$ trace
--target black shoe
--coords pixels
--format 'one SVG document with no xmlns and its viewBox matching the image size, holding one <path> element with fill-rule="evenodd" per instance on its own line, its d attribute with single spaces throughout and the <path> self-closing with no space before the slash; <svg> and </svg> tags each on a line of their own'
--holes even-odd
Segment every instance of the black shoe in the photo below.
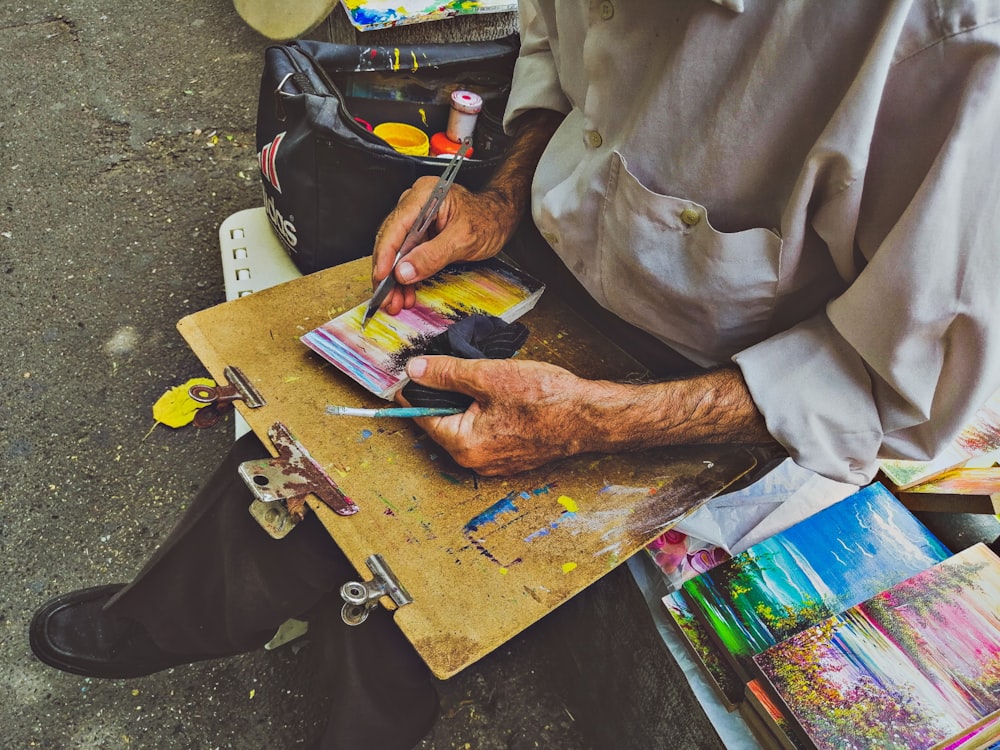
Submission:
<svg viewBox="0 0 1000 750">
<path fill-rule="evenodd" d="M 185 655 L 166 652 L 154 643 L 142 625 L 129 619 L 113 617 L 104 613 L 103 607 L 125 584 L 114 584 L 75 591 L 56 598 L 43 605 L 35 614 L 29 628 L 30 648 L 41 661 L 60 670 L 89 677 L 110 678 L 128 678 L 144 676 L 172 667 L 214 657 Z"/>
</svg>

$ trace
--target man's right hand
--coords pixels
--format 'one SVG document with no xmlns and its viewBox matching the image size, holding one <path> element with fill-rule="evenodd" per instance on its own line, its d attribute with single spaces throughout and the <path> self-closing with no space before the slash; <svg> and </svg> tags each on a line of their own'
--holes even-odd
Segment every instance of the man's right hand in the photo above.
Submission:
<svg viewBox="0 0 1000 750">
<path fill-rule="evenodd" d="M 386 298 L 382 308 L 393 315 L 415 303 L 414 284 L 427 278 L 453 262 L 485 259 L 496 255 L 510 238 L 527 210 L 533 174 L 543 150 L 563 118 L 562 114 L 549 110 L 532 110 L 517 117 L 512 126 L 512 141 L 505 158 L 481 192 L 472 192 L 454 183 L 441 205 L 424 241 L 411 250 L 397 266 L 395 273 L 398 284 Z M 397 251 L 436 183 L 434 177 L 422 177 L 401 196 L 396 207 L 383 222 L 377 234 L 373 254 L 373 289 L 389 273 Z"/>
<path fill-rule="evenodd" d="M 481 260 L 497 255 L 516 227 L 520 215 L 496 192 L 488 189 L 480 193 L 474 193 L 454 183 L 441 205 L 425 239 L 402 258 L 395 271 L 398 284 L 390 293 L 382 307 L 392 315 L 414 304 L 414 284 L 427 278 L 451 263 L 469 260 Z M 373 256 L 373 287 L 389 274 L 397 250 L 438 180 L 433 177 L 422 177 L 400 197 L 397 205 L 384 221 L 377 233 Z"/>
</svg>

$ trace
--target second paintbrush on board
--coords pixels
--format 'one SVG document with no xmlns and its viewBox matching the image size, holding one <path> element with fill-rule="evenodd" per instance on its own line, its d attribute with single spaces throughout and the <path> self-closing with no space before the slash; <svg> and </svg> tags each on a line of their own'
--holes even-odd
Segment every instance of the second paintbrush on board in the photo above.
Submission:
<svg viewBox="0 0 1000 750">
<path fill-rule="evenodd" d="M 370 409 L 331 405 L 326 407 L 326 412 L 331 415 L 340 416 L 406 418 L 416 418 L 436 416 L 446 416 L 464 412 L 463 408 L 445 407 L 391 407 Z"/>
</svg>

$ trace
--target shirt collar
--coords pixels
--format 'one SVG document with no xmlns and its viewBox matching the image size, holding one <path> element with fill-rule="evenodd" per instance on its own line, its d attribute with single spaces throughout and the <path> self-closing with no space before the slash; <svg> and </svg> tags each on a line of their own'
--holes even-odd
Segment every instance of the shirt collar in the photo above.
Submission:
<svg viewBox="0 0 1000 750">
<path fill-rule="evenodd" d="M 742 13 L 744 10 L 744 0 L 711 0 L 716 4 L 737 13 Z"/>
</svg>

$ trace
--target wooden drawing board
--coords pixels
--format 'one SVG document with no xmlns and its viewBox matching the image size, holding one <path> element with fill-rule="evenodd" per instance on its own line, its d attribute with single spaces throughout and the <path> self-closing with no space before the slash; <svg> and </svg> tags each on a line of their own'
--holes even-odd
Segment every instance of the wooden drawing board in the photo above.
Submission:
<svg viewBox="0 0 1000 750">
<path fill-rule="evenodd" d="M 223 367 L 238 366 L 268 402 L 255 410 L 235 402 L 245 420 L 268 446 L 267 429 L 281 421 L 361 511 L 351 517 L 338 516 L 317 500 L 308 502 L 364 579 L 371 577 L 364 560 L 379 553 L 414 599 L 394 612 L 395 621 L 438 678 L 449 677 L 496 648 L 622 562 L 676 522 L 754 467 L 751 452 L 729 447 L 659 450 L 625 455 L 575 457 L 507 478 L 478 477 L 457 465 L 410 421 L 327 416 L 326 405 L 375 406 L 387 405 L 325 363 L 298 340 L 301 335 L 370 297 L 370 260 L 362 259 L 275 286 L 188 316 L 177 327 L 215 379 L 224 383 Z M 577 318 L 548 292 L 524 319 L 532 334 L 519 356 L 550 361 L 587 377 L 618 378 L 643 370 L 620 350 Z M 293 543 L 294 529 L 283 543 Z"/>
</svg>

